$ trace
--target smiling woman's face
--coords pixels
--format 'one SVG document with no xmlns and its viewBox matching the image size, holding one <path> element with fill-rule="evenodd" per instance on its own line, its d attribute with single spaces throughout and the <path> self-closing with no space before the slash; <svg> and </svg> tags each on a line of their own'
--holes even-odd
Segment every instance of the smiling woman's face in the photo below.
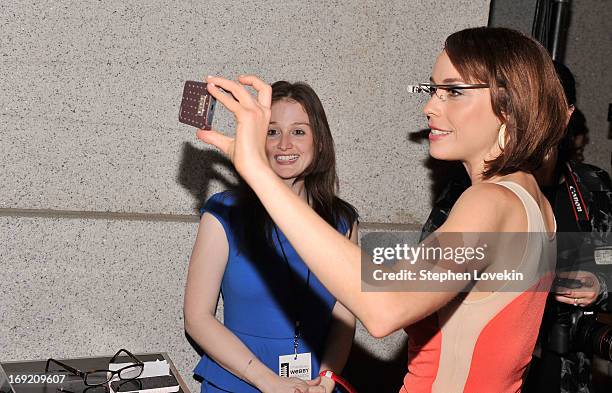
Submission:
<svg viewBox="0 0 612 393">
<path fill-rule="evenodd" d="M 292 180 L 304 172 L 312 162 L 314 155 L 314 147 L 313 134 L 308 115 L 300 103 L 292 100 L 283 99 L 273 103 L 271 107 L 271 116 L 266 144 L 266 153 L 271 167 L 278 176 L 286 180 Z"/>
<path fill-rule="evenodd" d="M 444 160 L 455 160 L 471 162 L 481 162 L 499 153 L 496 149 L 498 133 L 501 123 L 494 113 L 492 107 L 489 88 L 479 89 L 455 89 L 451 91 L 439 91 L 439 95 L 445 95 L 444 101 L 435 94 L 429 99 L 423 110 L 427 117 L 431 131 L 430 136 L 430 153 L 432 157 Z M 434 84 L 452 84 L 481 83 L 477 81 L 464 81 L 450 60 L 447 54 L 443 51 L 438 57 L 434 66 L 431 79 Z"/>
</svg>

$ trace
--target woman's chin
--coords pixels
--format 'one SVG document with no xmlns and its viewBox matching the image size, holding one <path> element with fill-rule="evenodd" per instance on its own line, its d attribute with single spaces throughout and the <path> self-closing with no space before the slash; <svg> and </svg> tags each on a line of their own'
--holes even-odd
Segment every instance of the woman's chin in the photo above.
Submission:
<svg viewBox="0 0 612 393">
<path fill-rule="evenodd" d="M 273 167 L 273 170 L 278 177 L 285 181 L 292 180 L 299 176 L 300 175 L 294 172 L 296 171 L 292 171 L 284 170 Z"/>
<path fill-rule="evenodd" d="M 449 161 L 453 161 L 458 160 L 458 159 L 455 154 L 453 154 L 445 149 L 441 149 L 430 145 L 429 152 L 430 156 L 433 158 L 440 160 Z"/>
</svg>

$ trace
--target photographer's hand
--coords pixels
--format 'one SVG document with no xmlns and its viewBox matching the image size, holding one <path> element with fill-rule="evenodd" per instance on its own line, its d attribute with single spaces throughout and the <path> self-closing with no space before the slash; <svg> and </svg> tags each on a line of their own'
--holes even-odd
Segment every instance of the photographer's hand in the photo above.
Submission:
<svg viewBox="0 0 612 393">
<path fill-rule="evenodd" d="M 582 282 L 582 287 L 573 289 L 561 287 L 555 287 L 555 299 L 560 302 L 577 306 L 584 307 L 592 305 L 598 297 L 600 292 L 600 284 L 597 276 L 590 272 L 586 271 L 574 271 L 570 272 L 561 272 L 556 276 L 563 278 L 573 279 Z"/>
</svg>

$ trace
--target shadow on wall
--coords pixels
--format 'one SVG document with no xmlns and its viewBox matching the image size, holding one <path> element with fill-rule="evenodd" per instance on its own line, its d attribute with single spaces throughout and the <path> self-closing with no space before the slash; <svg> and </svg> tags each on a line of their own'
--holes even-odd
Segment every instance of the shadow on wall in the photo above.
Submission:
<svg viewBox="0 0 612 393">
<path fill-rule="evenodd" d="M 199 213 L 199 208 L 204 205 L 211 192 L 210 188 L 211 182 L 215 181 L 220 183 L 223 189 L 234 189 L 237 187 L 239 178 L 228 158 L 218 151 L 209 149 L 200 149 L 189 143 L 185 142 L 183 145 L 179 169 L 177 176 L 177 182 L 182 186 L 189 191 L 196 201 L 194 210 Z"/>
<path fill-rule="evenodd" d="M 431 206 L 440 198 L 447 185 L 452 181 L 469 185 L 470 181 L 466 171 L 462 164 L 457 161 L 445 161 L 436 159 L 428 155 L 428 157 L 423 161 L 423 165 L 431 172 L 429 174 L 431 182 Z M 408 134 L 408 140 L 414 143 L 422 144 L 423 142 L 428 143 L 428 139 L 429 129 L 422 129 L 422 130 Z"/>
</svg>

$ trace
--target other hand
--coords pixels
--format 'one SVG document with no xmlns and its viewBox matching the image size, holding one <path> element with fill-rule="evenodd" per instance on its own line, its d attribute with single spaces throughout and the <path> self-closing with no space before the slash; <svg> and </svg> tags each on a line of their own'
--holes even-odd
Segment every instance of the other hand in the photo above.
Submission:
<svg viewBox="0 0 612 393">
<path fill-rule="evenodd" d="M 582 287 L 572 289 L 558 286 L 554 288 L 555 299 L 560 302 L 577 306 L 584 307 L 592 305 L 596 300 L 599 295 L 600 289 L 600 284 L 598 278 L 593 273 L 586 271 L 574 271 L 570 272 L 560 272 L 556 277 L 572 279 L 582 282 Z"/>
</svg>

